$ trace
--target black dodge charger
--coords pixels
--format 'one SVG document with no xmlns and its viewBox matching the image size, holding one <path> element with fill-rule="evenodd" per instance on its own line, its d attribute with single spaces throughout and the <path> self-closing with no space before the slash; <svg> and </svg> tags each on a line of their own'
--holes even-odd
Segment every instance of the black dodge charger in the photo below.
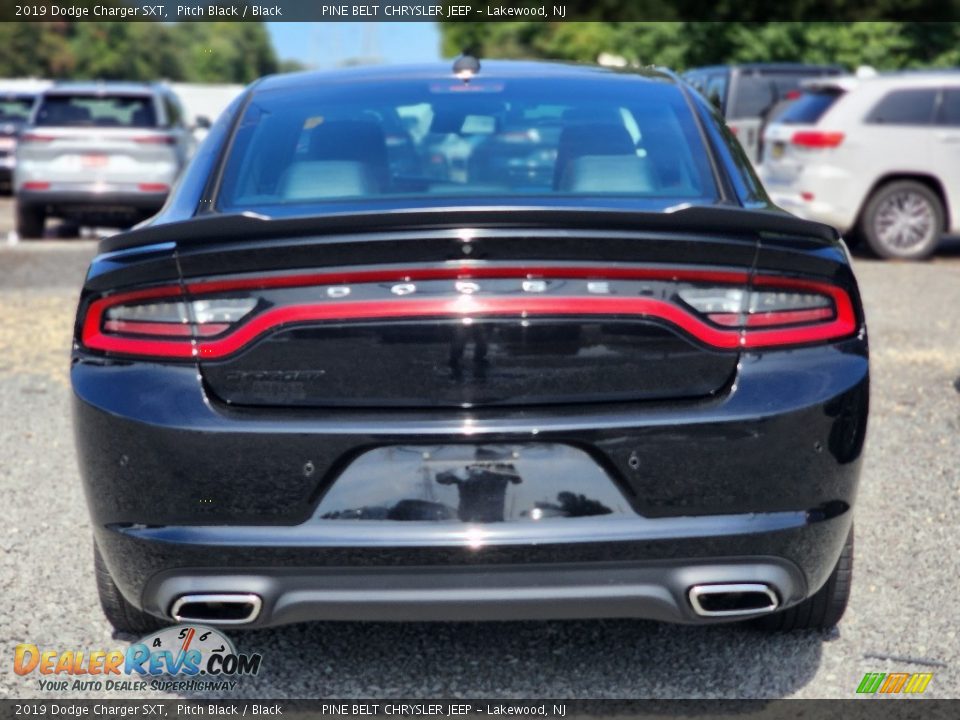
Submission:
<svg viewBox="0 0 960 720">
<path fill-rule="evenodd" d="M 735 140 L 707 102 L 667 71 L 614 72 L 591 67 L 467 60 L 455 64 L 274 76 L 252 84 L 218 120 L 162 212 L 144 225 L 102 241 L 79 300 L 72 364 L 77 448 L 93 524 L 98 585 L 105 614 L 117 629 L 139 633 L 175 621 L 258 627 L 312 620 L 466 620 L 633 617 L 690 623 L 750 620 L 769 629 L 825 628 L 841 619 L 851 585 L 852 519 L 868 409 L 868 349 L 862 308 L 846 249 L 832 228 L 792 217 L 772 206 Z"/>
</svg>

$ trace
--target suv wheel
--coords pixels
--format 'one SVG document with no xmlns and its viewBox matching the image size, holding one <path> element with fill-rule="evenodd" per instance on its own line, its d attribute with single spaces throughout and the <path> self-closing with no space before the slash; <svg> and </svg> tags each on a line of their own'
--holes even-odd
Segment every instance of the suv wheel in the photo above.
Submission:
<svg viewBox="0 0 960 720">
<path fill-rule="evenodd" d="M 136 608 L 125 599 L 111 576 L 98 549 L 94 544 L 94 557 L 97 588 L 102 609 L 108 621 L 118 632 L 141 636 L 172 624 Z"/>
<path fill-rule="evenodd" d="M 944 211 L 942 203 L 936 193 L 924 184 L 912 181 L 897 181 L 884 185 L 873 193 L 865 207 L 861 223 L 862 232 L 870 248 L 880 257 L 894 259 L 920 259 L 928 257 L 935 251 L 944 230 Z"/>
<path fill-rule="evenodd" d="M 21 239 L 37 239 L 43 237 L 46 213 L 43 207 L 34 206 L 18 203 L 16 209 L 16 231 Z"/>
<path fill-rule="evenodd" d="M 841 619 L 847 606 L 852 582 L 854 539 L 854 531 L 851 527 L 840 557 L 825 585 L 815 594 L 799 604 L 782 611 L 759 618 L 752 622 L 761 629 L 776 632 L 812 629 L 824 630 L 834 627 Z"/>
</svg>

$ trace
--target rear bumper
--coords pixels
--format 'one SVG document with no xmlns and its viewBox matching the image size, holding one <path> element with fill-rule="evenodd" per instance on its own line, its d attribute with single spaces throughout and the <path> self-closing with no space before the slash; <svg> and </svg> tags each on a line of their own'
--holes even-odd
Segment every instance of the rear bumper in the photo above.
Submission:
<svg viewBox="0 0 960 720">
<path fill-rule="evenodd" d="M 805 596 L 806 588 L 802 573 L 794 564 L 775 558 L 745 558 L 720 564 L 698 564 L 695 560 L 652 563 L 629 562 L 529 564 L 471 567 L 249 569 L 239 572 L 188 570 L 165 571 L 153 577 L 144 592 L 146 610 L 166 617 L 179 598 L 194 598 L 217 593 L 254 594 L 263 601 L 254 621 L 241 624 L 253 628 L 316 620 L 353 621 L 478 621 L 637 617 L 679 623 L 710 622 L 695 613 L 688 599 L 689 589 L 697 585 L 737 582 L 762 583 L 790 604 Z"/>
<path fill-rule="evenodd" d="M 855 225 L 868 188 L 863 185 L 865 179 L 838 166 L 811 164 L 803 166 L 796 176 L 788 179 L 780 178 L 768 168 L 762 168 L 760 174 L 769 195 L 774 204 L 801 218 L 829 224 L 842 232 L 850 231 Z M 810 198 L 805 199 L 803 192 Z"/>
<path fill-rule="evenodd" d="M 768 190 L 771 200 L 779 207 L 801 218 L 825 223 L 837 228 L 842 233 L 848 232 L 855 223 L 855 215 L 851 214 L 851 209 L 846 206 L 839 206 L 831 200 L 807 200 L 802 197 L 799 192 L 786 192 L 771 185 Z"/>
<path fill-rule="evenodd" d="M 264 604 L 257 626 L 311 619 L 465 619 L 634 616 L 683 622 L 708 621 L 693 614 L 685 595 L 691 583 L 759 581 L 773 585 L 783 607 L 798 602 L 822 586 L 838 558 L 852 519 L 867 412 L 868 374 L 865 339 L 852 339 L 839 345 L 743 355 L 735 385 L 722 396 L 704 401 L 482 411 L 407 412 L 246 410 L 221 406 L 206 397 L 194 366 L 103 364 L 85 359 L 72 367 L 78 451 L 97 541 L 112 575 L 129 601 L 155 614 L 166 615 L 178 594 L 239 592 L 260 594 Z M 585 451 L 616 480 L 633 507 L 633 515 L 553 519 L 548 522 L 469 523 L 321 520 L 312 517 L 320 498 L 357 454 L 379 446 L 417 443 L 531 442 L 571 444 Z"/>
<path fill-rule="evenodd" d="M 73 189 L 42 191 L 27 190 L 17 190 L 17 201 L 25 205 L 45 206 L 55 212 L 67 211 L 72 214 L 120 213 L 133 211 L 156 212 L 162 207 L 169 192 L 144 192 L 107 186 L 90 186 Z"/>
</svg>

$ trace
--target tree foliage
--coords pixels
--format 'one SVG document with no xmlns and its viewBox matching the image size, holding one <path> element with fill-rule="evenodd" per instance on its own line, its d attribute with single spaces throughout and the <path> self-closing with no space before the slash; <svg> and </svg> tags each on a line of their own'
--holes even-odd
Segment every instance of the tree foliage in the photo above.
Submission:
<svg viewBox="0 0 960 720">
<path fill-rule="evenodd" d="M 263 23 L 163 23 L 95 22 L 0 23 L 0 77 L 20 77 L 29 76 L 59 79 L 111 79 L 247 83 L 265 74 L 276 72 L 281 68 Z"/>
<path fill-rule="evenodd" d="M 960 65 L 960 23 L 892 21 L 862 22 L 623 22 L 610 20 L 585 22 L 442 23 L 443 52 L 450 57 L 466 49 L 491 58 L 541 58 L 595 62 L 601 53 L 611 53 L 639 65 L 665 65 L 678 70 L 708 64 L 755 61 L 787 61 L 841 64 L 851 69 L 864 64 L 883 70 L 922 67 L 946 67 Z M 594 17 L 618 17 L 611 8 L 619 3 L 613 0 L 589 3 Z M 567 3 L 569 15 L 576 10 L 577 3 Z"/>
</svg>

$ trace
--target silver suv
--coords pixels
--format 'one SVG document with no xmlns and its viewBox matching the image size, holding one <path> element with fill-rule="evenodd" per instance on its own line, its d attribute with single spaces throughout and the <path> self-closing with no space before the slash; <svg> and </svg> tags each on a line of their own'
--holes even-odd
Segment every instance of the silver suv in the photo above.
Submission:
<svg viewBox="0 0 960 720">
<path fill-rule="evenodd" d="M 175 94 L 163 85 L 107 83 L 60 83 L 44 91 L 18 141 L 14 185 L 17 201 L 17 231 L 21 237 L 41 237 L 47 217 L 58 217 L 72 223 L 127 227 L 159 211 L 192 149 L 192 134 L 184 123 L 184 112 Z"/>
</svg>

